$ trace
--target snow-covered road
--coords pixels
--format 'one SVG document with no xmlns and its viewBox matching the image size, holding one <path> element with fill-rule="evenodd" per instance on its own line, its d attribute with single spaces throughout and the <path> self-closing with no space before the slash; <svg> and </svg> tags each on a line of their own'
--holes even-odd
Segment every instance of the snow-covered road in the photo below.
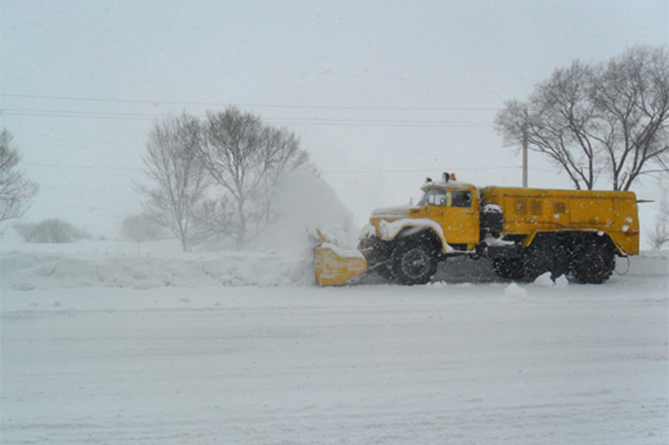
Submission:
<svg viewBox="0 0 669 445">
<path fill-rule="evenodd" d="M 492 443 L 665 444 L 669 441 L 668 283 L 665 256 L 636 262 L 631 273 L 600 286 L 547 286 L 501 283 L 454 283 L 412 287 L 376 285 L 338 288 L 292 287 L 225 287 L 130 289 L 107 288 L 41 289 L 27 291 L 2 288 L 2 443 L 107 444 L 345 444 Z"/>
</svg>

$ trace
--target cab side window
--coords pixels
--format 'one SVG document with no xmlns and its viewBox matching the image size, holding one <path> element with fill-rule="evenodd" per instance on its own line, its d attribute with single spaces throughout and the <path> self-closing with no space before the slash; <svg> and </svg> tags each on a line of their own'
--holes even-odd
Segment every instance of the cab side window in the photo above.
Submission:
<svg viewBox="0 0 669 445">
<path fill-rule="evenodd" d="M 449 190 L 450 200 L 450 206 L 455 207 L 472 207 L 472 200 L 471 191 L 467 190 Z"/>
</svg>

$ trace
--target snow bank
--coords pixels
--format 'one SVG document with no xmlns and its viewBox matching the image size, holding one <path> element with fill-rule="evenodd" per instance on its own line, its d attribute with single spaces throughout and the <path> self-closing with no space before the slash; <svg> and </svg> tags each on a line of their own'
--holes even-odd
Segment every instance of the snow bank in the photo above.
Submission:
<svg viewBox="0 0 669 445">
<path fill-rule="evenodd" d="M 231 253 L 187 254 L 167 256 L 155 256 L 139 254 L 114 255 L 71 253 L 46 253 L 13 251 L 2 255 L 2 287 L 8 286 L 20 290 L 91 287 L 105 287 L 147 289 L 162 287 L 254 286 L 259 287 L 310 285 L 314 283 L 313 269 L 307 260 L 291 259 L 272 254 L 252 252 Z"/>
</svg>

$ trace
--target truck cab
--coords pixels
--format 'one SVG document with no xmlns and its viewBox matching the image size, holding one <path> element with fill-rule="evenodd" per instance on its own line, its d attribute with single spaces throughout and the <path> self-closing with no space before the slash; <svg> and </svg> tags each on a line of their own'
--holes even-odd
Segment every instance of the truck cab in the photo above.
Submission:
<svg viewBox="0 0 669 445">
<path fill-rule="evenodd" d="M 454 250 L 464 250 L 471 251 L 480 240 L 479 217 L 479 198 L 477 190 L 473 185 L 462 183 L 449 179 L 448 181 L 428 181 L 422 186 L 423 194 L 417 208 L 410 211 L 410 217 L 415 218 L 427 218 L 437 222 L 442 229 L 444 238 Z"/>
</svg>

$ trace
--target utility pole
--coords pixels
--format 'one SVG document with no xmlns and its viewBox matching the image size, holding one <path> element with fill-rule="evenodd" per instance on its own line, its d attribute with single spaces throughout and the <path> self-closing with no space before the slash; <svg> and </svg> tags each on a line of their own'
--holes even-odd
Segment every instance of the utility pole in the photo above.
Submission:
<svg viewBox="0 0 669 445">
<path fill-rule="evenodd" d="M 528 140 L 527 123 L 523 127 L 522 150 L 522 187 L 527 189 L 528 185 Z"/>
</svg>

